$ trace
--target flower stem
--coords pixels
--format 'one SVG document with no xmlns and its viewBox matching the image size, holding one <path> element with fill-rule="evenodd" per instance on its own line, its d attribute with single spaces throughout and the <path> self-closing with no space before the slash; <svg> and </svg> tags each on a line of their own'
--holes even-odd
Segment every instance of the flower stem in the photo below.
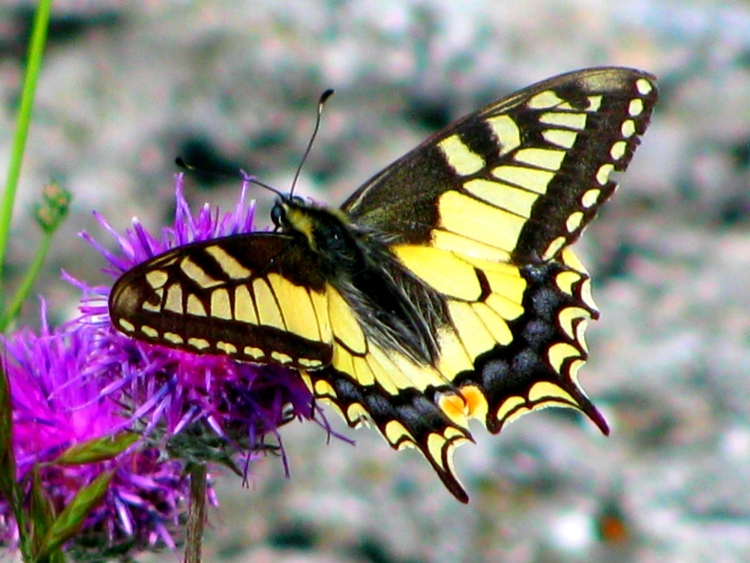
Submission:
<svg viewBox="0 0 750 563">
<path fill-rule="evenodd" d="M 190 494 L 190 503 L 188 513 L 186 546 L 184 563 L 200 563 L 202 555 L 202 542 L 206 519 L 206 500 L 207 468 L 205 464 L 194 463 L 189 467 L 189 472 L 191 481 Z"/>
<path fill-rule="evenodd" d="M 34 258 L 10 303 L 5 309 L 0 317 L 0 333 L 4 333 L 8 326 L 18 314 L 25 299 L 30 292 L 42 267 L 50 246 L 53 235 L 51 232 L 44 232 L 41 241 Z"/>
<path fill-rule="evenodd" d="M 30 123 L 37 81 L 40 72 L 49 23 L 52 0 L 39 0 L 34 20 L 20 105 L 5 188 L 0 209 L 0 299 L 2 299 L 2 276 L 15 197 Z"/>
</svg>

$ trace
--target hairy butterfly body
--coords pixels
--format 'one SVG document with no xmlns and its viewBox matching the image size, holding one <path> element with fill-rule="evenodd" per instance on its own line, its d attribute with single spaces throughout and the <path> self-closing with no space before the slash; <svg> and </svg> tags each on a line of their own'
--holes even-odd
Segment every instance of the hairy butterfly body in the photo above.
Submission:
<svg viewBox="0 0 750 563">
<path fill-rule="evenodd" d="M 367 182 L 337 210 L 309 203 L 293 196 L 281 196 L 271 213 L 278 231 L 236 235 L 175 248 L 130 270 L 117 281 L 110 297 L 110 313 L 116 329 L 141 340 L 199 353 L 227 355 L 239 361 L 282 364 L 299 371 L 315 396 L 332 404 L 352 427 L 370 419 L 393 448 L 418 447 L 450 491 L 463 503 L 469 499 L 455 474 L 451 460 L 455 446 L 472 440 L 467 421 L 476 417 L 493 433 L 525 412 L 552 405 L 572 407 L 585 413 L 606 434 L 607 424 L 579 386 L 576 375 L 588 356 L 583 334 L 588 320 L 599 316 L 590 295 L 590 277 L 570 247 L 616 187 L 609 174 L 625 170 L 646 127 L 657 96 L 654 77 L 640 71 L 611 67 L 582 70 L 549 79 L 494 103 L 440 131 Z"/>
</svg>

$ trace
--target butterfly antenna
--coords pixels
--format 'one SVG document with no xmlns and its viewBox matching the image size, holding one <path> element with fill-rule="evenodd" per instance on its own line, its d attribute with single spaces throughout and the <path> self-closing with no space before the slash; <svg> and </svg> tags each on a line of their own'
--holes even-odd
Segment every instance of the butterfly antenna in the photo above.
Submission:
<svg viewBox="0 0 750 563">
<path fill-rule="evenodd" d="M 194 173 L 225 179 L 232 179 L 236 177 L 236 175 L 204 170 L 189 164 L 185 161 L 183 157 L 179 156 L 175 160 L 175 164 L 179 167 Z M 243 180 L 247 182 L 258 186 L 268 190 L 281 197 L 285 196 L 280 191 L 260 181 L 248 174 L 243 170 L 239 170 Z"/>
<path fill-rule="evenodd" d="M 317 116 L 314 130 L 311 136 L 306 149 L 296 171 L 290 190 L 290 195 L 293 195 L 295 188 L 305 162 L 309 154 L 320 127 L 323 107 L 325 103 L 330 97 L 334 93 L 334 89 L 326 89 L 321 95 L 318 102 L 317 111 Z"/>
<path fill-rule="evenodd" d="M 230 177 L 227 173 L 221 171 L 204 169 L 187 163 L 182 156 L 177 156 L 174 161 L 177 166 L 190 172 L 203 176 L 222 179 L 226 179 Z"/>
</svg>

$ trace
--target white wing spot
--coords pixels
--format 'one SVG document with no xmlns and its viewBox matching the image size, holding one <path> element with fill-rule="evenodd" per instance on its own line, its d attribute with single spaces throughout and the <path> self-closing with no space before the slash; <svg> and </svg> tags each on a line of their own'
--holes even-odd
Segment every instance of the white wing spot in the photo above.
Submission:
<svg viewBox="0 0 750 563">
<path fill-rule="evenodd" d="M 638 90 L 641 95 L 646 95 L 650 93 L 653 89 L 652 85 L 647 79 L 642 78 L 636 81 L 636 86 Z"/>
<path fill-rule="evenodd" d="M 556 275 L 555 282 L 560 290 L 569 295 L 573 295 L 573 286 L 581 280 L 582 276 L 577 272 L 570 270 L 568 271 L 564 271 Z"/>
<path fill-rule="evenodd" d="M 216 342 L 216 348 L 220 351 L 224 352 L 228 355 L 235 355 L 237 352 L 237 347 L 230 343 L 222 341 Z"/>
<path fill-rule="evenodd" d="M 627 146 L 626 141 L 619 141 L 614 143 L 610 150 L 610 155 L 614 160 L 618 160 L 622 158 L 625 154 Z"/>
<path fill-rule="evenodd" d="M 548 260 L 556 256 L 559 251 L 563 248 L 566 243 L 566 238 L 562 237 L 558 237 L 552 241 L 544 253 L 543 258 L 544 260 Z"/>
<path fill-rule="evenodd" d="M 628 111 L 629 115 L 633 117 L 640 115 L 643 111 L 644 107 L 642 99 L 633 99 L 629 104 Z"/>
<path fill-rule="evenodd" d="M 601 166 L 597 172 L 596 179 L 599 184 L 603 186 L 607 183 L 610 175 L 614 169 L 613 165 L 608 163 Z"/>
<path fill-rule="evenodd" d="M 203 350 L 210 347 L 210 343 L 206 340 L 201 338 L 197 338 L 193 337 L 194 338 L 189 338 L 187 344 L 198 350 Z"/>
<path fill-rule="evenodd" d="M 171 332 L 165 332 L 162 338 L 166 341 L 176 345 L 184 344 L 184 339 L 178 334 Z"/>
<path fill-rule="evenodd" d="M 142 325 L 141 327 L 141 331 L 148 337 L 153 338 L 158 338 L 159 334 L 157 330 L 150 326 L 146 325 Z"/>
<path fill-rule="evenodd" d="M 583 207 L 588 209 L 597 204 L 601 191 L 598 189 L 590 189 L 584 193 L 581 199 L 581 204 Z"/>
<path fill-rule="evenodd" d="M 121 318 L 118 321 L 119 326 L 125 331 L 128 332 L 133 332 L 135 331 L 135 327 L 133 324 L 126 320 Z"/>
<path fill-rule="evenodd" d="M 575 231 L 581 226 L 584 216 L 582 212 L 578 211 L 571 214 L 566 221 L 566 227 L 569 233 L 573 233 Z"/>
<path fill-rule="evenodd" d="M 255 359 L 259 359 L 265 357 L 265 354 L 262 349 L 255 347 L 247 346 L 242 349 L 244 354 Z"/>
<path fill-rule="evenodd" d="M 569 359 L 580 357 L 580 351 L 574 346 L 568 343 L 557 343 L 549 348 L 547 354 L 549 363 L 557 373 L 562 373 L 563 371 L 565 362 Z"/>
<path fill-rule="evenodd" d="M 582 280 L 580 288 L 580 297 L 589 308 L 596 310 L 597 308 L 592 295 L 591 290 L 591 282 L 590 277 Z"/>
<path fill-rule="evenodd" d="M 282 364 L 287 364 L 292 362 L 292 357 L 286 354 L 277 351 L 271 352 L 271 358 L 277 361 Z"/>
<path fill-rule="evenodd" d="M 621 127 L 621 133 L 623 137 L 628 138 L 634 135 L 636 131 L 635 122 L 629 119 L 624 121 Z"/>
</svg>

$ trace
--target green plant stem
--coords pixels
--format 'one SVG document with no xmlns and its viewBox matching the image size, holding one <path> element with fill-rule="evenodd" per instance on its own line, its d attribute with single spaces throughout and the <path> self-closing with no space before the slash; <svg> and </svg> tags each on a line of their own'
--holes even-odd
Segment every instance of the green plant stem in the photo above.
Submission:
<svg viewBox="0 0 750 563">
<path fill-rule="evenodd" d="M 186 546 L 184 559 L 184 563 L 201 563 L 203 534 L 204 533 L 206 518 L 206 500 L 207 468 L 205 464 L 193 463 L 189 469 L 190 479 L 190 503 L 188 511 Z"/>
<path fill-rule="evenodd" d="M 20 105 L 13 143 L 6 184 L 0 209 L 0 300 L 3 296 L 2 285 L 4 264 L 15 198 L 32 112 L 38 76 L 40 74 L 51 10 L 52 0 L 39 0 L 34 20 Z"/>
<path fill-rule="evenodd" d="M 10 303 L 3 312 L 0 318 L 0 333 L 4 333 L 8 326 L 18 314 L 24 301 L 29 294 L 38 276 L 50 247 L 53 235 L 53 232 L 43 232 L 43 236 L 36 253 Z"/>
</svg>

